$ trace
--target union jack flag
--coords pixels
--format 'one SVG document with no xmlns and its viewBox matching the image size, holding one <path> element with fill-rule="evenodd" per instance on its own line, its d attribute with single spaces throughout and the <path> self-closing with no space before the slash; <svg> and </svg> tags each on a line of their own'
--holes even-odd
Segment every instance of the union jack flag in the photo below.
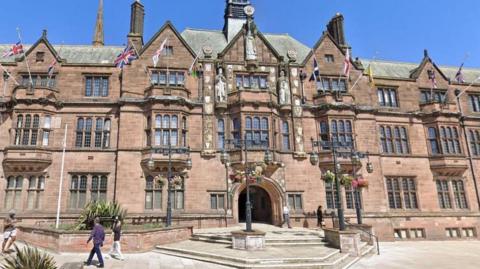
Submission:
<svg viewBox="0 0 480 269">
<path fill-rule="evenodd" d="M 23 46 L 20 41 L 13 45 L 9 50 L 4 52 L 3 57 L 9 57 L 11 56 L 20 54 L 24 52 L 23 50 Z"/>
<path fill-rule="evenodd" d="M 137 56 L 134 49 L 132 47 L 128 46 L 127 46 L 123 52 L 117 56 L 117 57 L 114 63 L 117 67 L 123 69 L 124 66 L 128 64 L 132 61 L 138 58 L 137 57 Z"/>
</svg>

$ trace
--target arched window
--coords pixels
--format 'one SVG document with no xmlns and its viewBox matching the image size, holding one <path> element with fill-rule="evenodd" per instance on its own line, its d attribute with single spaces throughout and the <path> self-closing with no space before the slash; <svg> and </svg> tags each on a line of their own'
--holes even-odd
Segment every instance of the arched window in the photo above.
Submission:
<svg viewBox="0 0 480 269">
<path fill-rule="evenodd" d="M 23 122 L 23 115 L 18 115 L 17 120 L 16 128 L 15 133 L 15 139 L 14 144 L 16 145 L 20 145 L 21 143 L 22 132 Z"/>
<path fill-rule="evenodd" d="M 91 192 L 91 201 L 106 201 L 107 185 L 107 177 L 105 176 L 93 175 L 92 177 Z"/>
<path fill-rule="evenodd" d="M 104 122 L 103 118 L 98 118 L 96 119 L 95 132 L 95 147 L 97 148 L 101 148 L 102 146 L 103 126 Z"/>
<path fill-rule="evenodd" d="M 32 128 L 31 132 L 30 145 L 34 146 L 37 145 L 38 135 L 38 130 L 40 126 L 39 125 L 40 120 L 39 115 L 34 115 L 33 118 Z"/>
<path fill-rule="evenodd" d="M 269 134 L 268 118 L 265 117 L 260 119 L 260 117 L 252 117 L 254 118 L 246 117 L 246 125 L 245 129 L 247 146 L 251 147 L 252 146 L 257 147 L 268 148 Z"/>
<path fill-rule="evenodd" d="M 147 176 L 146 178 L 145 197 L 145 209 L 149 210 L 158 209 L 162 209 L 162 193 L 163 181 L 158 180 L 154 181 L 156 180 L 151 176 Z"/>
<path fill-rule="evenodd" d="M 217 122 L 217 145 L 218 149 L 225 149 L 225 126 L 224 121 L 223 119 L 219 119 Z"/>
<path fill-rule="evenodd" d="M 388 149 L 387 145 L 386 136 L 385 128 L 386 127 L 380 126 L 380 138 L 382 149 L 382 153 L 388 153 Z"/>
<path fill-rule="evenodd" d="M 91 118 L 87 118 L 85 122 L 84 140 L 84 147 L 91 147 L 91 141 L 92 131 L 92 127 L 93 123 Z"/>
<path fill-rule="evenodd" d="M 234 141 L 235 147 L 239 147 L 239 143 L 237 142 L 241 139 L 240 130 L 240 120 L 238 118 L 234 118 L 232 121 L 233 128 L 232 129 L 232 135 L 234 139 Z"/>
<path fill-rule="evenodd" d="M 23 131 L 22 145 L 29 145 L 30 136 L 31 122 L 31 115 L 27 114 L 25 117 L 25 125 Z"/>
<path fill-rule="evenodd" d="M 37 177 L 32 175 L 29 179 L 28 189 L 27 202 L 27 209 L 31 210 L 36 209 L 38 209 L 42 207 L 43 194 L 45 185 L 45 178 L 42 176 Z"/>
<path fill-rule="evenodd" d="M 51 129 L 51 116 L 47 115 L 44 118 L 43 128 L 42 139 L 42 146 L 48 146 L 49 144 L 49 140 Z"/>
<path fill-rule="evenodd" d="M 429 127 L 428 130 L 428 138 L 429 140 L 431 153 L 434 155 L 437 154 L 441 154 L 441 152 L 439 146 L 438 137 L 436 128 L 432 127 Z"/>
<path fill-rule="evenodd" d="M 110 144 L 110 140 L 111 124 L 111 120 L 109 119 L 105 119 L 103 133 L 104 131 L 103 140 L 103 147 L 105 148 L 109 148 Z"/>
<path fill-rule="evenodd" d="M 182 145 L 183 147 L 187 147 L 187 130 L 188 132 L 187 125 L 187 121 L 186 117 L 182 117 Z"/>
<path fill-rule="evenodd" d="M 71 179 L 70 190 L 70 198 L 69 207 L 75 209 L 80 209 L 84 207 L 86 203 L 87 180 L 87 175 L 73 175 Z"/>
</svg>

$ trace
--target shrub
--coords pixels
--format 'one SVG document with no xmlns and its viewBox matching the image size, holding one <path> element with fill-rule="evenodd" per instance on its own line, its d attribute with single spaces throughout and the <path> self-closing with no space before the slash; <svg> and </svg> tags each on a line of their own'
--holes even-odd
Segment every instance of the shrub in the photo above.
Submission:
<svg viewBox="0 0 480 269">
<path fill-rule="evenodd" d="M 17 245 L 15 245 L 15 249 L 16 253 L 14 256 L 8 257 L 3 261 L 1 269 L 20 269 L 18 268 L 27 269 L 57 269 L 56 264 L 52 256 L 46 253 L 43 253 L 36 248 L 28 246 L 28 245 L 22 249 L 19 249 Z"/>
<path fill-rule="evenodd" d="M 94 225 L 94 221 L 95 217 L 99 217 L 102 225 L 106 227 L 110 227 L 113 222 L 112 218 L 117 215 L 121 221 L 126 217 L 127 211 L 121 208 L 120 204 L 110 202 L 102 201 L 94 201 L 86 205 L 77 221 L 77 226 L 76 224 L 75 230 L 87 230 L 91 229 Z"/>
</svg>

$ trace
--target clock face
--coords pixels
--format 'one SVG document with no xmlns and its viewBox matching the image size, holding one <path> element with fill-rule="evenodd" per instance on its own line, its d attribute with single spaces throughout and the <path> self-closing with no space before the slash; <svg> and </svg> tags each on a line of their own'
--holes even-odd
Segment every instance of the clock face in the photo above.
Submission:
<svg viewBox="0 0 480 269">
<path fill-rule="evenodd" d="M 251 16 L 253 15 L 255 11 L 254 7 L 249 5 L 250 6 L 246 6 L 244 9 L 244 11 L 247 16 Z"/>
</svg>

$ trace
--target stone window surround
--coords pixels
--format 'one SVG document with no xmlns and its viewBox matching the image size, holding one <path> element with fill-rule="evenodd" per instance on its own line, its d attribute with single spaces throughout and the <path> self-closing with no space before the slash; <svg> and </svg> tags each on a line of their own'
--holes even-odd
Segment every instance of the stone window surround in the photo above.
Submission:
<svg viewBox="0 0 480 269">
<path fill-rule="evenodd" d="M 380 144 L 379 145 L 382 155 L 386 155 L 390 156 L 394 155 L 405 156 L 411 154 L 411 148 L 409 136 L 409 130 L 408 125 L 389 125 L 381 124 L 378 128 L 379 132 L 378 132 Z M 392 148 L 392 152 L 385 152 L 382 140 L 386 140 L 387 150 L 388 148 L 388 144 L 390 141 Z M 396 142 L 401 142 L 402 152 L 398 152 Z M 387 135 L 387 128 L 390 128 L 391 132 L 391 136 L 390 139 Z M 396 136 L 396 128 L 399 128 L 399 137 Z M 403 137 L 402 132 L 404 128 L 406 137 Z M 385 137 L 383 137 L 382 126 L 385 131 Z M 406 146 L 406 152 L 405 152 L 404 146 Z"/>
<path fill-rule="evenodd" d="M 50 138 L 53 132 L 52 123 L 53 115 L 47 113 L 30 111 L 23 112 L 17 112 L 15 116 L 15 121 L 13 122 L 13 126 L 12 145 L 30 147 L 28 146 L 37 147 L 42 147 L 48 146 Z M 26 145 L 23 144 L 24 131 L 28 129 L 29 131 L 29 143 Z M 31 119 L 30 128 L 25 128 L 26 115 L 30 115 Z M 38 126 L 39 127 L 33 128 L 33 119 L 35 115 L 39 117 Z M 35 143 L 32 144 L 32 131 L 37 131 L 37 135 Z M 48 132 L 48 144 L 44 146 L 44 134 Z M 22 127 L 19 127 L 19 116 L 22 116 Z M 46 118 L 50 119 L 49 125 L 47 125 Z"/>
<path fill-rule="evenodd" d="M 322 207 L 326 209 L 326 210 L 331 211 L 336 210 L 337 208 L 335 200 L 338 200 L 338 195 L 337 197 L 335 183 L 333 180 L 331 183 L 324 182 L 325 196 L 325 205 Z M 340 187 L 340 192 L 342 192 L 342 197 L 344 197 L 345 198 L 340 201 L 342 203 L 342 207 L 345 211 L 346 212 L 355 212 L 355 204 L 355 200 L 352 200 L 354 205 L 354 207 L 352 208 L 347 208 L 346 194 L 347 192 L 343 186 Z M 359 189 L 360 204 L 363 209 L 363 200 L 362 189 Z M 333 207 L 329 207 L 329 206 L 332 202 L 333 203 Z M 330 184 L 331 188 L 326 188 L 329 186 L 326 184 Z"/>
<path fill-rule="evenodd" d="M 226 201 L 225 192 L 219 191 L 208 191 L 208 196 L 210 200 L 209 202 L 210 204 L 210 210 L 215 211 L 220 211 L 224 212 L 226 207 Z M 212 199 L 216 199 L 215 203 L 216 207 L 217 208 L 213 208 Z M 221 203 L 218 202 L 223 200 L 223 207 L 219 206 Z"/>
<path fill-rule="evenodd" d="M 185 69 L 169 68 L 153 68 L 149 70 L 150 76 L 151 81 L 150 82 L 153 87 L 164 88 L 168 87 L 173 88 L 187 89 L 186 88 L 186 83 L 187 79 L 186 75 L 187 71 Z M 175 74 L 175 82 L 174 84 L 170 84 L 170 76 L 171 74 Z M 165 83 L 160 83 L 160 74 L 164 74 L 165 76 Z M 180 74 L 182 75 L 183 79 L 184 80 L 178 80 Z"/>
<path fill-rule="evenodd" d="M 36 73 L 31 73 L 31 75 L 33 83 L 33 88 L 38 88 L 51 89 L 56 87 L 56 75 L 52 75 L 51 78 L 47 73 L 35 72 Z M 18 82 L 20 82 L 21 86 L 26 87 L 30 86 L 29 85 L 30 79 L 30 75 L 27 73 L 19 73 L 22 79 Z"/>
<path fill-rule="evenodd" d="M 468 132 L 468 140 L 470 149 L 473 156 L 471 157 L 475 158 L 479 158 L 480 156 L 480 129 L 470 128 L 469 128 L 467 132 Z"/>
<path fill-rule="evenodd" d="M 188 134 L 189 130 L 188 119 L 188 114 L 177 111 L 171 111 L 151 110 L 149 113 L 145 114 L 145 132 L 144 130 L 145 138 L 145 143 L 146 147 L 165 147 L 169 145 L 162 145 L 163 139 L 163 135 L 161 138 L 160 145 L 155 145 L 155 136 L 156 130 L 163 130 L 163 116 L 170 116 L 170 124 L 171 122 L 172 116 L 177 116 L 177 145 L 172 145 L 172 147 L 188 147 L 189 143 Z M 156 123 L 157 116 L 162 116 L 162 127 L 157 127 Z M 174 130 L 169 127 L 168 130 Z"/>
<path fill-rule="evenodd" d="M 433 182 L 434 182 L 435 191 L 437 198 L 437 203 L 439 207 L 440 211 L 470 211 L 469 195 L 468 190 L 466 183 L 466 179 L 462 177 L 448 176 L 434 176 Z M 450 199 L 451 207 L 452 208 L 442 208 L 441 209 L 440 204 L 438 204 L 438 193 L 436 183 L 438 180 L 441 181 L 447 181 L 448 185 L 448 194 Z M 467 207 L 465 208 L 460 208 L 458 207 L 453 186 L 452 181 L 463 181 L 464 193 Z"/>
<path fill-rule="evenodd" d="M 42 208 L 40 207 L 38 208 L 28 209 L 27 198 L 28 200 L 28 191 L 45 191 L 45 186 L 48 178 L 49 178 L 48 174 L 44 173 L 31 173 L 25 172 L 27 173 L 15 174 L 6 174 L 4 178 L 5 182 L 5 191 L 4 189 L 5 196 L 3 200 L 3 208 L 7 210 L 11 209 L 6 207 L 6 192 L 10 190 L 7 187 L 9 177 L 10 178 L 15 178 L 21 177 L 23 178 L 22 182 L 22 186 L 19 188 L 10 189 L 13 191 L 20 192 L 20 208 L 11 207 L 18 211 L 36 211 Z M 29 179 L 32 177 L 36 177 L 37 179 L 43 177 L 44 180 L 43 185 L 43 189 L 29 189 Z"/>
<path fill-rule="evenodd" d="M 427 237 L 425 228 L 413 228 L 407 227 L 403 228 L 394 228 L 394 236 L 395 240 L 409 240 L 416 239 L 423 240 Z M 418 232 L 420 232 L 422 236 L 418 236 Z M 405 237 L 403 237 L 403 232 L 405 235 Z M 412 236 L 413 233 L 416 236 Z"/>
<path fill-rule="evenodd" d="M 234 80 L 235 89 L 238 91 L 242 90 L 253 91 L 264 91 L 268 90 L 272 87 L 271 86 L 269 82 L 269 75 L 271 75 L 267 72 L 258 72 L 254 73 L 240 72 L 235 72 L 233 77 L 235 81 Z M 258 78 L 257 83 L 257 87 L 252 87 L 252 82 L 254 78 Z M 248 87 L 245 87 L 245 78 L 248 77 L 249 85 Z M 242 83 L 239 87 L 238 83 L 238 79 L 241 75 L 242 79 Z M 265 85 L 263 88 L 261 85 L 262 84 L 261 80 L 264 79 Z"/>
<path fill-rule="evenodd" d="M 82 96 L 85 98 L 105 98 L 109 97 L 112 88 L 111 81 L 112 73 L 82 73 L 82 82 L 84 86 L 83 92 Z M 87 92 L 86 91 L 87 87 L 87 82 L 88 78 L 101 78 L 105 79 L 106 78 L 108 82 L 107 95 L 105 96 L 102 95 L 102 92 L 99 92 L 99 95 L 97 96 L 94 95 L 94 88 L 92 83 L 92 92 L 90 96 L 87 96 Z M 103 86 L 102 84 L 101 87 Z"/>
<path fill-rule="evenodd" d="M 431 89 L 421 88 L 419 90 L 420 99 L 419 97 L 419 104 L 427 104 L 432 102 L 437 103 L 444 103 L 447 97 L 447 89 L 433 89 L 433 96 L 434 94 L 433 100 L 429 100 L 430 96 Z"/>
<path fill-rule="evenodd" d="M 427 144 L 428 151 L 430 156 L 463 156 L 464 154 L 462 136 L 461 131 L 463 130 L 456 125 L 446 124 L 429 124 L 424 127 L 425 129 Z M 459 146 L 458 147 L 460 152 L 456 153 L 444 153 L 444 141 L 448 142 L 446 143 L 453 142 L 455 147 Z M 433 153 L 432 150 L 431 143 L 434 139 L 430 137 L 430 128 L 434 128 L 436 136 L 435 137 L 437 147 L 439 151 L 438 153 Z M 447 133 L 447 137 L 443 137 L 441 132 L 443 128 L 451 128 L 453 135 L 451 139 Z M 456 130 L 457 135 L 452 131 Z"/>
<path fill-rule="evenodd" d="M 112 119 L 109 115 L 104 116 L 94 115 L 76 115 L 75 136 L 75 143 L 74 145 L 76 149 L 82 149 L 86 150 L 90 149 L 95 150 L 108 150 L 110 147 L 110 142 L 112 130 Z M 91 120 L 90 135 L 89 133 L 90 145 L 85 147 L 87 124 L 87 120 L 89 119 Z M 97 135 L 101 131 L 101 146 L 96 148 L 96 143 Z M 103 124 L 101 130 L 97 130 L 97 120 L 103 119 Z M 79 120 L 81 119 L 83 120 L 82 129 L 79 129 Z M 82 136 L 81 145 L 78 140 L 80 134 Z M 109 122 L 109 127 L 107 128 L 105 127 L 107 122 Z"/>
<path fill-rule="evenodd" d="M 107 186 L 105 196 L 106 194 L 106 201 L 108 201 L 109 185 L 111 181 L 109 172 L 68 172 L 67 188 L 68 192 L 67 209 L 69 211 L 79 211 L 83 210 L 83 207 L 71 207 L 70 201 L 72 193 L 72 189 L 71 187 L 72 181 L 74 176 L 78 176 L 79 181 L 82 175 L 87 177 L 87 182 L 85 190 L 85 205 L 91 201 L 92 193 L 92 180 L 93 176 L 98 176 L 99 178 L 103 177 L 107 177 Z M 79 188 L 75 189 L 79 191 Z M 78 199 L 77 202 L 78 204 Z"/>
<path fill-rule="evenodd" d="M 399 109 L 400 107 L 400 102 L 399 98 L 398 91 L 399 86 L 381 85 L 375 85 L 376 87 L 377 93 L 377 97 L 378 105 L 382 108 L 395 109 Z M 394 99 L 392 103 L 392 100 L 392 91 L 394 94 Z M 388 103 L 386 102 L 387 98 L 390 100 Z M 382 96 L 380 96 L 380 93 L 382 93 Z M 387 96 L 385 93 L 388 92 Z"/>
<path fill-rule="evenodd" d="M 300 214 L 304 212 L 304 198 L 303 191 L 287 191 L 286 194 L 288 204 L 290 211 L 296 214 Z M 300 206 L 297 206 L 297 198 L 300 197 Z M 293 198 L 293 204 L 292 206 L 291 201 L 290 200 L 292 196 Z"/>
<path fill-rule="evenodd" d="M 186 193 L 185 188 L 185 182 L 188 177 L 185 173 L 178 172 L 172 169 L 172 174 L 174 177 L 179 175 L 182 179 L 182 183 L 180 188 L 176 188 L 172 185 L 171 188 L 172 210 L 176 212 L 184 212 L 185 210 Z M 154 181 L 157 176 L 161 176 L 164 183 L 161 189 L 161 197 L 162 201 L 161 204 L 161 208 L 157 208 L 147 209 L 145 207 L 145 196 L 143 202 L 143 210 L 146 212 L 166 212 L 167 208 L 168 198 L 168 182 L 166 182 L 166 178 L 168 173 L 166 168 L 160 172 L 157 172 L 145 175 L 144 186 L 144 194 L 146 194 L 146 189 L 147 191 L 146 185 L 148 177 L 153 177 Z M 176 208 L 176 204 L 177 192 L 183 193 L 182 208 Z"/>
<path fill-rule="evenodd" d="M 331 117 L 316 118 L 318 134 L 318 139 L 322 141 L 330 141 L 330 137 L 332 136 L 332 122 L 335 121 L 337 122 L 337 130 L 336 134 L 341 136 L 345 135 L 345 139 L 350 136 L 353 143 L 355 143 L 355 136 L 356 138 L 355 129 L 355 122 L 353 117 L 340 117 L 335 116 Z M 344 124 L 345 132 L 339 132 L 339 127 L 338 123 L 343 120 Z M 350 122 L 351 132 L 348 132 L 346 122 Z M 330 148 L 321 147 L 321 151 L 331 151 Z M 329 123 L 326 126 L 325 123 Z"/>
<path fill-rule="evenodd" d="M 385 175 L 384 185 L 386 196 L 387 194 L 386 200 L 387 206 L 389 211 L 399 212 L 404 211 L 412 212 L 413 211 L 422 211 L 421 199 L 419 198 L 418 179 L 416 176 L 411 176 L 401 175 L 403 176 L 395 175 Z M 390 179 L 397 179 L 399 186 L 398 192 L 400 193 L 400 207 L 395 208 L 391 208 L 388 196 L 389 192 L 387 180 Z M 411 201 L 409 202 L 411 205 L 409 209 L 405 205 L 405 196 L 404 192 L 406 192 L 410 195 L 407 196 L 411 199 L 413 193 L 415 193 L 416 207 L 413 207 Z M 403 187 L 403 180 L 413 180 L 414 184 L 414 191 L 410 190 L 405 191 Z"/>
</svg>

